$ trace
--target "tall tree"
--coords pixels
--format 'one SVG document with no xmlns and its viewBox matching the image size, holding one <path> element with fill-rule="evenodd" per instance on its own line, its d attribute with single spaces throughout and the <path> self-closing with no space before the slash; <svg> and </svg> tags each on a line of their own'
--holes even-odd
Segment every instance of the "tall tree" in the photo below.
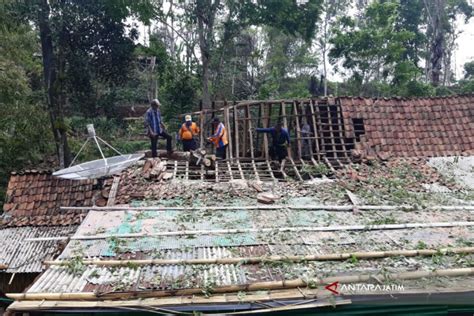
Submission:
<svg viewBox="0 0 474 316">
<path fill-rule="evenodd" d="M 328 54 L 330 47 L 330 40 L 333 35 L 333 31 L 336 26 L 338 21 L 338 17 L 345 14 L 349 7 L 349 0 L 324 0 L 321 7 L 321 18 L 318 24 L 317 36 L 316 38 L 317 42 L 317 46 L 319 50 L 319 55 L 321 56 L 323 67 L 323 75 L 324 96 L 327 96 L 327 91 L 328 63 Z"/>
<path fill-rule="evenodd" d="M 127 17 L 134 15 L 145 21 L 153 15 L 153 6 L 147 1 L 138 1 L 126 0 L 119 3 L 111 0 L 102 0 L 98 1 L 88 0 L 81 1 L 65 0 L 36 0 L 30 5 L 19 3 L 17 8 L 22 11 L 26 18 L 33 21 L 37 26 L 40 34 L 43 66 L 45 94 L 59 161 L 61 166 L 68 165 L 71 157 L 67 137 L 67 126 L 65 122 L 65 108 L 68 102 L 67 94 L 80 97 L 82 102 L 86 100 L 83 96 L 90 96 L 92 91 L 91 80 L 102 80 L 116 82 L 126 77 L 126 66 L 133 51 L 133 38 L 137 32 L 130 31 L 132 39 L 128 39 L 124 22 Z"/>
<path fill-rule="evenodd" d="M 473 12 L 473 6 L 469 4 L 466 0 L 423 0 L 427 23 L 427 28 L 426 33 L 428 40 L 426 70 L 427 77 L 433 86 L 439 86 L 441 83 L 446 84 L 451 75 L 451 60 L 452 56 L 451 51 L 454 49 L 456 34 L 455 22 L 459 16 L 463 16 L 466 24 L 472 16 Z"/>
<path fill-rule="evenodd" d="M 37 21 L 40 33 L 42 52 L 43 63 L 44 83 L 48 108 L 60 166 L 68 165 L 71 159 L 71 155 L 67 139 L 67 128 L 65 122 L 64 109 L 63 84 L 60 78 L 58 78 L 58 68 L 63 69 L 64 61 L 62 51 L 58 54 L 59 58 L 56 56 L 53 45 L 53 36 L 50 24 L 50 19 L 51 9 L 48 0 L 38 0 L 38 17 Z"/>
<path fill-rule="evenodd" d="M 375 1 L 366 8 L 363 19 L 356 19 L 347 16 L 342 19 L 340 28 L 335 31 L 335 37 L 330 41 L 334 45 L 330 52 L 331 62 L 336 63 L 339 59 L 343 59 L 343 66 L 352 72 L 352 78 L 359 86 L 359 93 L 366 94 L 380 93 L 381 84 L 391 83 L 395 85 L 404 84 L 413 80 L 416 75 L 417 69 L 412 61 L 402 59 L 406 51 L 405 43 L 413 39 L 415 35 L 411 32 L 403 28 L 395 28 L 398 16 L 399 4 L 395 1 Z M 370 82 L 380 86 L 373 91 L 366 90 Z"/>
</svg>

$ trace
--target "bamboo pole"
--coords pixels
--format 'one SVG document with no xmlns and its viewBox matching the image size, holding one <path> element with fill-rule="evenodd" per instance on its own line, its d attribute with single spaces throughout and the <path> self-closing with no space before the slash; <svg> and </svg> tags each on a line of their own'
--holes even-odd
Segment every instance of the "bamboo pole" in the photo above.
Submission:
<svg viewBox="0 0 474 316">
<path fill-rule="evenodd" d="M 81 262 L 86 265 L 105 266 L 111 266 L 120 267 L 132 265 L 142 266 L 147 265 L 209 265 L 232 264 L 253 264 L 283 262 L 329 261 L 344 260 L 351 258 L 362 259 L 371 259 L 402 256 L 406 257 L 425 256 L 430 256 L 438 254 L 446 255 L 447 254 L 470 254 L 474 253 L 474 247 L 465 247 L 461 248 L 422 249 L 361 252 L 339 253 L 328 254 L 299 256 L 294 255 L 284 256 L 239 257 L 231 258 L 215 258 L 209 259 L 205 258 L 193 259 L 154 259 L 132 260 L 85 260 Z M 49 261 L 43 261 L 45 265 L 53 266 L 64 265 L 68 264 L 69 260 L 51 260 Z"/>
<path fill-rule="evenodd" d="M 324 278 L 302 279 L 299 278 L 290 280 L 270 281 L 258 282 L 246 284 L 237 284 L 213 288 L 211 293 L 229 293 L 243 291 L 254 291 L 269 290 L 286 289 L 306 287 L 310 284 L 322 286 L 336 282 L 341 284 L 362 283 L 374 280 L 383 281 L 411 280 L 430 277 L 453 277 L 474 275 L 474 268 L 454 268 L 452 269 L 443 269 L 431 271 L 414 271 L 395 273 L 371 275 L 367 274 L 328 277 Z M 7 297 L 16 300 L 96 300 L 119 299 L 156 297 L 189 295 L 202 294 L 203 288 L 187 288 L 189 289 L 169 290 L 160 290 L 125 292 L 106 293 L 102 294 L 92 292 L 72 293 L 6 293 Z"/>
<path fill-rule="evenodd" d="M 383 230 L 408 229 L 419 228 L 435 228 L 458 227 L 469 227 L 474 226 L 474 222 L 465 221 L 467 222 L 443 222 L 421 223 L 392 224 L 376 225 L 362 225 L 340 226 L 327 226 L 317 227 L 307 226 L 258 228 L 230 229 L 202 230 L 161 231 L 163 232 L 147 233 L 110 234 L 74 236 L 69 237 L 72 240 L 92 240 L 114 238 L 140 238 L 151 237 L 174 236 L 201 235 L 215 235 L 236 234 L 255 233 L 302 232 L 318 232 L 341 231 L 360 231 Z M 36 241 L 40 240 L 44 241 L 52 239 L 50 240 L 57 240 L 57 238 L 67 239 L 68 237 L 41 237 L 39 238 L 28 238 L 24 241 Z"/>
<path fill-rule="evenodd" d="M 173 210 L 184 210 L 189 211 L 193 210 L 197 211 L 204 210 L 240 210 L 244 209 L 259 210 L 263 210 L 268 209 L 272 210 L 279 209 L 304 210 L 315 210 L 338 211 L 353 211 L 353 205 L 310 205 L 312 204 L 304 206 L 279 205 L 232 206 L 209 206 L 199 207 L 191 206 L 187 207 L 179 206 L 146 206 L 142 207 L 120 206 L 113 206 L 99 207 L 95 206 L 87 207 L 76 207 L 72 206 L 60 207 L 61 211 L 74 210 L 107 211 L 123 211 L 127 210 L 131 211 L 136 210 L 162 211 Z M 383 211 L 394 211 L 398 210 L 402 211 L 417 210 L 444 211 L 474 211 L 474 205 L 436 205 L 424 208 L 414 205 L 360 205 L 356 207 L 360 210 Z"/>
<path fill-rule="evenodd" d="M 187 296 L 137 299 L 133 299 L 114 301 L 109 300 L 97 301 L 70 301 L 66 300 L 60 301 L 17 301 L 9 306 L 9 310 L 30 310 L 79 307 L 82 308 L 121 307 L 134 306 L 170 306 L 181 305 L 204 304 L 230 303 L 237 302 L 241 303 L 248 302 L 258 302 L 274 300 L 310 298 L 328 296 L 327 290 L 303 288 L 305 289 L 288 289 L 272 291 L 246 292 L 245 296 L 238 295 L 237 293 L 233 293 L 220 295 L 213 295 L 212 297 L 198 296 Z M 338 300 L 335 302 L 350 302 L 350 300 Z"/>
</svg>

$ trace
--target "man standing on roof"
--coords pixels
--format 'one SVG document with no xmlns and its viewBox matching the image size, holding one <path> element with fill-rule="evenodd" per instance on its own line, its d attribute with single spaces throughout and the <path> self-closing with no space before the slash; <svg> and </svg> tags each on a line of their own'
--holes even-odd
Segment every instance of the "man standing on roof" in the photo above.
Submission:
<svg viewBox="0 0 474 316">
<path fill-rule="evenodd" d="M 157 147 L 158 139 L 160 136 L 166 139 L 166 146 L 168 154 L 170 154 L 173 152 L 172 147 L 172 137 L 166 132 L 163 124 L 160 109 L 161 102 L 157 99 L 151 100 L 150 106 L 145 115 L 145 124 L 147 128 L 147 133 L 151 141 L 151 145 L 152 157 L 157 157 Z"/>
<path fill-rule="evenodd" d="M 200 132 L 200 130 L 196 123 L 192 121 L 192 119 L 191 115 L 186 115 L 185 118 L 185 123 L 182 124 L 182 126 L 179 131 L 179 139 L 182 141 L 183 145 L 183 150 L 186 151 L 192 151 L 196 150 L 197 145 L 195 139 Z"/>
<path fill-rule="evenodd" d="M 272 138 L 272 143 L 269 147 L 269 153 L 272 159 L 273 160 L 277 160 L 281 162 L 283 160 L 287 157 L 287 147 L 290 143 L 290 139 L 289 134 L 287 129 L 283 128 L 281 122 L 278 122 L 274 127 L 268 128 L 256 128 L 256 132 L 263 133 L 267 133 L 271 134 Z"/>
<path fill-rule="evenodd" d="M 208 138 L 208 141 L 212 142 L 216 148 L 216 156 L 222 159 L 226 159 L 226 151 L 228 143 L 227 132 L 225 127 L 223 123 L 221 122 L 220 122 L 219 118 L 215 117 L 212 122 L 215 132 L 212 136 Z"/>
</svg>

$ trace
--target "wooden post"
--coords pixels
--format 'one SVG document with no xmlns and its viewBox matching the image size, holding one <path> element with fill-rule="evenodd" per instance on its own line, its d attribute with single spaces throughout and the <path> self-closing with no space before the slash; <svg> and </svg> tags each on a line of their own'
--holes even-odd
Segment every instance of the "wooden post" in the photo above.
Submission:
<svg viewBox="0 0 474 316">
<path fill-rule="evenodd" d="M 283 117 L 283 127 L 288 130 L 288 134 L 289 132 L 288 127 L 288 123 L 286 115 L 286 104 L 283 100 L 283 102 L 281 102 L 281 108 L 280 108 L 282 119 Z M 288 153 L 288 157 L 290 158 L 292 157 L 291 152 L 291 141 L 287 149 Z"/>
<path fill-rule="evenodd" d="M 296 101 L 297 100 L 293 101 L 293 112 L 295 116 L 296 124 L 297 144 L 298 159 L 302 159 L 302 152 L 301 129 L 300 127 L 299 116 Z"/>
<path fill-rule="evenodd" d="M 229 157 L 232 161 L 233 157 L 233 145 L 231 128 L 229 116 L 229 108 L 227 104 L 227 101 L 224 101 L 224 119 L 227 132 L 228 140 L 229 143 L 228 144 L 227 150 L 228 154 L 227 157 Z"/>
<path fill-rule="evenodd" d="M 200 148 L 203 148 L 204 146 L 204 123 L 205 117 L 203 112 L 201 110 L 200 115 Z M 202 106 L 202 100 L 201 102 L 201 108 Z"/>
<path fill-rule="evenodd" d="M 255 163 L 253 139 L 252 126 L 252 121 L 250 115 L 250 109 L 248 104 L 246 105 L 246 109 L 248 116 L 248 131 L 250 143 L 250 147 L 251 161 L 252 165 L 255 175 L 256 180 L 259 181 L 260 181 L 260 179 Z"/>
<path fill-rule="evenodd" d="M 242 133 L 243 139 L 242 150 L 243 148 L 243 157 L 247 157 L 247 144 L 248 126 L 248 120 L 250 113 L 248 113 L 248 105 L 249 107 L 248 103 L 244 108 L 244 117 L 243 124 L 244 132 Z"/>
<path fill-rule="evenodd" d="M 319 136 L 318 129 L 318 124 L 316 124 L 316 116 L 315 118 L 316 113 L 314 112 L 314 108 L 313 104 L 314 100 L 310 100 L 309 103 L 309 108 L 311 112 L 311 117 L 313 124 L 313 131 L 314 135 L 313 135 L 315 143 L 315 146 L 317 154 L 317 158 L 318 162 L 321 161 L 321 155 L 322 153 L 319 147 L 319 143 L 318 134 Z"/>
<path fill-rule="evenodd" d="M 234 102 L 234 109 L 233 107 L 234 114 L 234 118 L 235 136 L 235 146 L 236 150 L 235 155 L 238 160 L 240 156 L 240 147 L 239 132 L 240 134 L 238 120 L 238 112 L 236 104 L 236 102 Z"/>
</svg>

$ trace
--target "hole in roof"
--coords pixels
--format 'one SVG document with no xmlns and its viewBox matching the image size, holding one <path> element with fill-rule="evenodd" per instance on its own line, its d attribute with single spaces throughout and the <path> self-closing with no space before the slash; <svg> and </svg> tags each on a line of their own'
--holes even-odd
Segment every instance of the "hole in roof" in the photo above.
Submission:
<svg viewBox="0 0 474 316">
<path fill-rule="evenodd" d="M 365 134 L 365 130 L 364 123 L 362 118 L 354 118 L 353 117 L 352 122 L 354 129 L 356 141 L 360 141 L 360 136 Z"/>
</svg>

